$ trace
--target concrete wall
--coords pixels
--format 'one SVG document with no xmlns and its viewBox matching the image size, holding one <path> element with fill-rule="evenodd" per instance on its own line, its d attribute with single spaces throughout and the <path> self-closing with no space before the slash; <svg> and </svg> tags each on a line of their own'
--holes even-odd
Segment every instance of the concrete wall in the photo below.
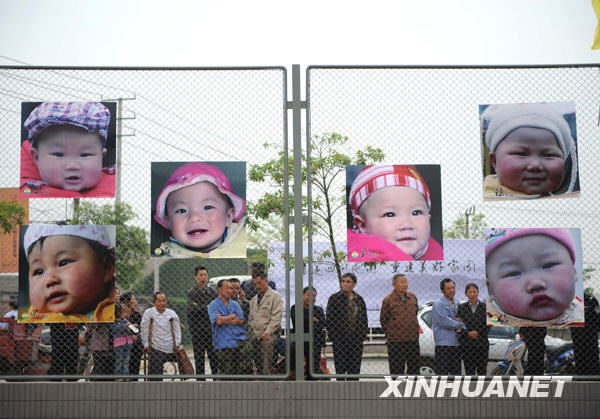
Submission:
<svg viewBox="0 0 600 419">
<path fill-rule="evenodd" d="M 379 398 L 388 385 L 383 381 L 357 382 L 235 382 L 82 383 L 0 383 L 0 418 L 117 418 L 121 417 L 160 418 L 224 417 L 231 418 L 294 418 L 298 417 L 321 418 L 343 417 L 348 418 L 396 418 L 400 417 L 415 418 L 523 418 L 527 417 L 548 418 L 600 418 L 600 383 L 578 382 L 566 382 L 561 398 L 469 398 L 462 396 L 455 398 Z"/>
</svg>

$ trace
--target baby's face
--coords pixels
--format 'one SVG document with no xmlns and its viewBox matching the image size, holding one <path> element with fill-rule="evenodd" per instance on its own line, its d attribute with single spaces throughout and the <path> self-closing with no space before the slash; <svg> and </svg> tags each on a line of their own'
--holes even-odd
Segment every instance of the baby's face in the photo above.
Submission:
<svg viewBox="0 0 600 419">
<path fill-rule="evenodd" d="M 377 236 L 394 244 L 401 250 L 412 257 L 425 247 L 430 237 L 430 218 L 428 206 L 422 194 L 412 188 L 399 186 L 381 188 L 369 196 L 360 209 L 360 215 L 355 217 L 354 222 L 362 233 Z"/>
<path fill-rule="evenodd" d="M 29 294 L 32 305 L 42 313 L 54 312 L 65 313 L 86 313 L 95 308 L 96 304 L 104 298 L 106 286 L 114 277 L 114 266 L 104 266 L 98 259 L 97 255 L 85 241 L 78 237 L 66 235 L 47 237 L 40 249 L 39 244 L 34 247 L 29 256 Z"/>
<path fill-rule="evenodd" d="M 169 194 L 166 206 L 167 211 L 165 217 L 174 238 L 186 247 L 197 249 L 202 252 L 208 252 L 219 246 L 226 228 L 230 226 L 235 214 L 234 208 L 229 208 L 226 199 L 213 184 L 206 182 L 202 182 L 179 189 Z"/>
<path fill-rule="evenodd" d="M 567 248 L 557 241 L 547 236 L 541 235 L 530 235 L 521 237 L 511 240 L 495 249 L 486 259 L 486 264 L 488 291 L 497 304 L 505 313 L 532 320 L 547 320 L 555 318 L 568 308 L 574 297 L 577 275 Z"/>
<path fill-rule="evenodd" d="M 501 184 L 509 188 L 528 194 L 539 194 L 552 192 L 559 188 L 562 182 L 564 174 L 564 167 L 563 154 L 554 135 L 549 131 L 543 129 L 527 127 L 522 127 L 513 131 L 499 143 L 494 153 L 490 153 L 490 160 L 495 169 Z"/>
<path fill-rule="evenodd" d="M 37 148 L 32 148 L 31 154 L 39 169 L 41 180 L 51 186 L 65 190 L 80 191 L 94 187 L 100 180 L 102 172 L 102 159 L 106 152 L 102 145 L 102 139 L 98 133 L 90 133 L 76 127 L 63 126 L 47 130 L 42 133 L 37 143 Z"/>
</svg>

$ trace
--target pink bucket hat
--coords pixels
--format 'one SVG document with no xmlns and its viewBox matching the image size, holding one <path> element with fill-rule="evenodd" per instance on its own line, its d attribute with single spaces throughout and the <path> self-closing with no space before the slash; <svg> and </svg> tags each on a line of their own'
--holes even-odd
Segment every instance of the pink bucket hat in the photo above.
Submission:
<svg viewBox="0 0 600 419">
<path fill-rule="evenodd" d="M 371 194 L 378 190 L 386 187 L 401 186 L 412 188 L 421 193 L 424 197 L 429 208 L 431 208 L 430 192 L 423 178 L 420 174 L 413 166 L 407 165 L 368 165 L 358 175 L 352 184 L 350 192 L 349 201 L 353 216 L 356 216 L 361 206 Z"/>
<path fill-rule="evenodd" d="M 575 253 L 575 246 L 569 229 L 555 228 L 514 228 L 510 229 L 506 228 L 491 228 L 489 229 L 485 229 L 484 234 L 487 240 L 485 251 L 486 257 L 497 248 L 503 244 L 513 239 L 520 237 L 532 235 L 544 235 L 552 238 L 564 245 L 568 250 L 574 264 L 576 258 Z"/>
<path fill-rule="evenodd" d="M 33 110 L 25 121 L 24 126 L 28 131 L 28 139 L 31 143 L 43 130 L 54 125 L 70 125 L 82 128 L 89 132 L 97 132 L 101 137 L 103 141 L 103 146 L 106 146 L 107 138 L 107 133 L 110 120 L 110 111 L 106 106 L 98 102 L 44 102 L 39 105 Z"/>
<path fill-rule="evenodd" d="M 235 212 L 234 221 L 237 222 L 241 219 L 245 211 L 245 201 L 234 193 L 231 185 L 227 177 L 220 169 L 213 165 L 205 163 L 195 162 L 191 162 L 183 165 L 173 172 L 165 184 L 157 200 L 154 218 L 159 224 L 168 229 L 168 225 L 165 219 L 166 203 L 170 193 L 185 187 L 193 185 L 202 182 L 208 182 L 216 186 L 219 191 L 230 198 L 233 204 Z"/>
<path fill-rule="evenodd" d="M 115 226 L 93 225 L 29 225 L 25 233 L 23 240 L 23 246 L 26 252 L 32 244 L 39 240 L 41 237 L 45 237 L 61 235 L 71 235 L 98 242 L 101 245 L 109 249 L 115 247 L 113 240 L 115 236 Z"/>
</svg>

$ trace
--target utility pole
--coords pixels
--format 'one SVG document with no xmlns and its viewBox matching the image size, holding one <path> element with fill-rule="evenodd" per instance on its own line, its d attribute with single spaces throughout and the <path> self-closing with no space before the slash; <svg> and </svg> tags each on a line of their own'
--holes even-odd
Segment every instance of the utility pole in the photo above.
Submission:
<svg viewBox="0 0 600 419">
<path fill-rule="evenodd" d="M 466 221 L 465 228 L 465 236 L 467 239 L 470 238 L 469 225 L 469 217 L 475 214 L 475 208 L 474 206 L 470 206 L 465 212 Z"/>
<path fill-rule="evenodd" d="M 118 204 L 121 200 L 121 190 L 122 168 L 122 163 L 121 159 L 122 151 L 122 137 L 135 136 L 135 132 L 124 134 L 123 131 L 122 120 L 135 119 L 135 115 L 126 117 L 123 116 L 123 100 L 136 100 L 135 93 L 133 97 L 120 97 L 111 99 L 109 98 L 100 98 L 104 101 L 117 101 L 117 111 L 116 120 L 117 124 L 116 131 L 116 159 L 115 163 L 116 167 L 116 185 L 115 200 Z"/>
</svg>

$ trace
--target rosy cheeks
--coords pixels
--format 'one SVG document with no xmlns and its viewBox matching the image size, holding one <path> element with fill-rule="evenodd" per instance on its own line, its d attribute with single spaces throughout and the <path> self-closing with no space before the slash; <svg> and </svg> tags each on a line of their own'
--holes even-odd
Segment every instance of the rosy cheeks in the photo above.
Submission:
<svg viewBox="0 0 600 419">
<path fill-rule="evenodd" d="M 32 148 L 32 155 L 39 169 L 41 180 L 51 186 L 67 190 L 79 191 L 92 188 L 100 181 L 102 170 L 102 159 L 106 152 L 102 147 L 101 139 L 98 134 L 67 130 L 56 130 L 40 139 L 36 148 Z"/>
<path fill-rule="evenodd" d="M 557 317 L 568 308 L 574 297 L 577 274 L 570 258 L 568 250 L 561 244 L 548 236 L 540 235 L 531 235 L 514 239 L 500 246 L 489 255 L 486 261 L 486 268 L 488 275 L 488 284 L 490 295 L 496 303 L 505 313 L 530 320 L 549 320 Z"/>
<path fill-rule="evenodd" d="M 98 259 L 95 253 L 84 240 L 73 236 L 52 236 L 45 239 L 42 249 L 37 245 L 30 253 L 30 271 L 29 275 L 30 297 L 31 304 L 41 312 L 86 313 L 93 309 L 97 303 L 105 297 L 107 285 L 114 278 L 114 265 L 104 266 Z"/>
<path fill-rule="evenodd" d="M 564 156 L 552 132 L 542 129 L 526 127 L 521 127 L 508 134 L 497 147 L 495 152 L 490 154 L 490 160 L 495 169 L 501 184 L 511 189 L 529 194 L 541 194 L 553 192 L 559 188 L 564 176 Z"/>
<path fill-rule="evenodd" d="M 406 254 L 414 256 L 425 248 L 429 240 L 430 232 L 429 210 L 425 200 L 419 192 L 411 188 L 405 187 L 386 187 L 375 192 L 367 199 L 361 208 L 361 216 L 356 217 L 356 222 L 362 233 L 377 236 L 395 245 Z"/>
<path fill-rule="evenodd" d="M 234 209 L 229 207 L 227 201 L 213 184 L 206 182 L 201 182 L 172 192 L 167 199 L 167 222 L 174 238 L 184 246 L 204 252 L 208 252 L 219 246 L 222 242 L 225 231 L 231 224 L 234 214 Z"/>
</svg>

